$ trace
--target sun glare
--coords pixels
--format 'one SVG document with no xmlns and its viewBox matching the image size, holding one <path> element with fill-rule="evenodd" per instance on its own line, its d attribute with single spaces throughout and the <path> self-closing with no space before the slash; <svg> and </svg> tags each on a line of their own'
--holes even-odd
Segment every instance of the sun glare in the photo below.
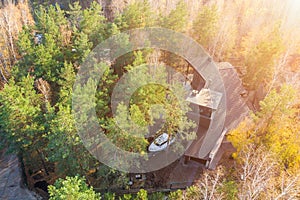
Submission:
<svg viewBox="0 0 300 200">
<path fill-rule="evenodd" d="M 299 24 L 300 20 L 300 0 L 288 0 L 287 3 L 287 7 L 288 7 L 287 11 L 288 21 L 290 25 L 295 25 Z"/>
</svg>

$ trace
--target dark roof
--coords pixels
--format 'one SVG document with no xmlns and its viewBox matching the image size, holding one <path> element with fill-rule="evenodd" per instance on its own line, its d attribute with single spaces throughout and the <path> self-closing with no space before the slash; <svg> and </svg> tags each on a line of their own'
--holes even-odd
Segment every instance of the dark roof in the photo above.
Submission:
<svg viewBox="0 0 300 200">
<path fill-rule="evenodd" d="M 226 97 L 226 107 L 227 105 L 226 113 L 226 117 L 224 127 L 225 127 L 229 130 L 235 129 L 237 125 L 248 115 L 250 110 L 249 109 L 246 103 L 246 100 L 241 96 L 246 92 L 242 85 L 241 79 L 239 77 L 237 72 L 233 66 L 230 63 L 224 62 L 217 64 L 219 68 L 220 73 L 223 79 L 224 87 L 225 85 Z"/>
<path fill-rule="evenodd" d="M 205 129 L 201 127 L 198 129 L 197 138 L 192 143 L 185 153 L 186 156 L 188 156 L 200 159 L 207 159 L 211 151 L 214 147 L 214 145 L 206 145 L 208 141 L 210 144 L 214 143 L 214 144 L 218 143 L 220 137 L 223 130 L 226 129 L 229 131 L 235 128 L 249 113 L 249 109 L 246 103 L 241 94 L 245 93 L 245 89 L 243 88 L 242 83 L 236 71 L 232 65 L 228 63 L 222 62 L 217 64 L 221 76 L 223 80 L 225 91 L 223 95 L 226 99 L 226 108 L 222 107 L 222 104 L 217 110 L 209 128 L 209 132 Z M 221 123 L 221 117 L 226 111 L 225 124 Z M 218 87 L 223 87 L 219 85 Z"/>
</svg>

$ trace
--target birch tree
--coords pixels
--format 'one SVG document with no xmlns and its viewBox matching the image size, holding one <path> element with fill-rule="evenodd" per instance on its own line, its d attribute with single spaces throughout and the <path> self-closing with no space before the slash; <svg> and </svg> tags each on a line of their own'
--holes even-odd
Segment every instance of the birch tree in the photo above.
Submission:
<svg viewBox="0 0 300 200">
<path fill-rule="evenodd" d="M 257 147 L 253 145 L 248 145 L 240 152 L 239 157 L 239 166 L 237 170 L 239 177 L 239 187 L 238 198 L 242 200 L 251 200 L 260 199 L 264 197 L 265 192 L 271 184 L 271 182 L 275 176 L 276 168 L 276 163 L 272 157 L 272 154 L 267 151 L 264 147 Z"/>
</svg>

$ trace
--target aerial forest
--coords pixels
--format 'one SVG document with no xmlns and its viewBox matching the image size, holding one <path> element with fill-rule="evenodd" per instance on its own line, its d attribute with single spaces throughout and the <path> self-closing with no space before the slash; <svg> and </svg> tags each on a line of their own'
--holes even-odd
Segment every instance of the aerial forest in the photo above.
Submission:
<svg viewBox="0 0 300 200">
<path fill-rule="evenodd" d="M 300 199 L 300 193 L 300 22 L 299 5 L 295 1 L 263 0 L 259 1 L 243 0 L 90 0 L 82 1 L 26 0 L 0 1 L 0 152 L 17 155 L 22 169 L 26 187 L 40 195 L 44 199 L 58 200 L 63 199 L 152 200 L 159 199 L 184 200 L 203 199 L 207 200 L 220 199 Z M 78 132 L 72 104 L 77 74 L 81 66 L 97 46 L 109 38 L 133 29 L 149 28 L 147 27 L 160 27 L 184 34 L 200 44 L 216 63 L 226 62 L 233 66 L 241 80 L 247 94 L 245 100 L 251 111 L 243 121 L 226 135 L 226 139 L 231 142 L 236 152 L 224 155 L 216 170 L 204 170 L 193 185 L 184 189 L 169 191 L 149 190 L 141 186 L 137 192 L 130 192 L 129 181 L 129 174 L 110 167 L 97 160 L 86 148 Z M 139 88 L 131 98 L 129 108 L 121 104 L 116 108 L 117 118 L 112 117 L 112 96 L 114 88 L 123 75 L 130 71 L 135 74 L 131 77 L 132 81 L 145 81 L 154 76 L 164 86 L 163 80 L 171 73 L 159 68 L 150 70 L 146 67 L 149 63 L 153 65 L 167 65 L 183 73 L 193 70 L 184 59 L 172 53 L 162 50 L 145 48 L 125 54 L 111 62 L 99 63 L 105 70 L 98 84 L 92 83 L 85 91 L 95 90 L 95 97 L 81 96 L 83 101 L 93 100 L 98 123 L 106 135 L 116 146 L 129 152 L 146 153 L 150 142 L 142 137 L 132 137 L 130 133 L 152 124 L 161 116 L 160 107 L 150 113 L 152 105 L 163 105 L 167 115 L 164 129 L 168 132 L 173 132 L 180 127 L 184 130 L 195 128 L 195 124 L 182 116 L 190 109 L 185 102 L 175 102 L 176 97 L 158 85 Z M 165 187 L 163 181 L 155 184 L 149 180 L 152 189 Z M 185 94 L 178 86 L 173 86 L 179 94 Z M 128 125 L 128 114 L 135 124 Z M 184 137 L 192 137 L 192 134 L 185 133 Z M 119 43 L 126 45 L 128 41 L 124 40 Z M 90 116 L 81 115 L 84 119 Z M 126 127 L 122 131 L 119 126 Z M 140 71 L 134 71 L 138 66 Z"/>
</svg>

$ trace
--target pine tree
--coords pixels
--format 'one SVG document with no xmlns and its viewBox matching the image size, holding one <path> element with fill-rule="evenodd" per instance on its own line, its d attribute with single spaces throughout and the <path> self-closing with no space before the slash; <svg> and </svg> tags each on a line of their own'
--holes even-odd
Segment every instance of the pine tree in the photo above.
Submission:
<svg viewBox="0 0 300 200">
<path fill-rule="evenodd" d="M 62 10 L 58 4 L 54 5 L 56 6 L 49 6 L 47 10 L 46 7 L 40 6 L 36 13 L 36 28 L 39 34 L 43 34 L 41 35 L 47 34 L 51 35 L 54 38 L 56 45 L 60 46 L 63 42 L 64 37 L 63 39 L 64 34 L 61 31 L 63 27 L 68 27 L 68 22 L 65 16 L 65 11 Z"/>
<path fill-rule="evenodd" d="M 92 156 L 86 149 L 83 144 L 81 139 L 77 132 L 75 125 L 75 122 L 70 105 L 66 105 L 58 104 L 57 106 L 58 112 L 55 114 L 50 122 L 50 130 L 47 136 L 48 142 L 46 149 L 48 153 L 48 158 L 50 162 L 57 163 L 57 173 L 60 174 L 73 176 L 77 174 L 85 175 L 89 169 L 93 168 L 97 162 Z"/>
<path fill-rule="evenodd" d="M 74 34 L 74 41 L 72 47 L 71 61 L 73 62 L 77 62 L 76 61 L 80 63 L 84 61 L 84 60 L 88 55 L 91 51 L 93 43 L 89 41 L 88 35 L 83 32 L 77 32 L 77 30 Z"/>
<path fill-rule="evenodd" d="M 166 28 L 171 29 L 175 31 L 182 32 L 186 32 L 188 28 L 189 24 L 188 23 L 188 12 L 186 3 L 183 1 L 179 1 L 177 4 L 175 9 L 171 11 L 169 15 L 165 17 L 162 17 L 162 19 L 160 23 L 161 26 Z"/>
<path fill-rule="evenodd" d="M 60 79 L 56 82 L 58 83 L 60 87 L 59 94 L 59 103 L 63 104 L 61 105 L 70 106 L 71 104 L 71 99 L 72 95 L 73 85 L 75 81 L 75 74 L 73 66 L 71 63 L 66 63 L 65 61 L 64 66 L 61 70 L 60 75 Z"/>
<path fill-rule="evenodd" d="M 217 29 L 218 22 L 219 18 L 218 9 L 216 5 L 211 6 L 207 5 L 206 5 L 201 8 L 201 9 L 193 24 L 193 36 L 196 40 L 198 42 L 207 50 L 209 49 L 211 44 L 212 40 L 215 36 Z"/>
<path fill-rule="evenodd" d="M 86 9 L 83 10 L 82 19 L 80 22 L 80 30 L 84 33 L 88 35 L 89 41 L 93 42 L 93 47 L 94 47 L 100 43 L 104 38 L 105 34 L 105 29 L 106 25 L 104 24 L 106 19 L 103 15 L 101 6 L 95 1 L 93 1 L 90 7 Z"/>
<path fill-rule="evenodd" d="M 58 74 L 61 69 L 63 65 L 63 55 L 56 43 L 55 39 L 52 35 L 45 33 L 44 38 L 45 36 L 45 40 L 44 44 L 38 45 L 35 47 L 34 60 L 34 69 L 33 73 L 37 78 L 41 77 L 48 81 L 53 82 L 57 81 Z"/>
<path fill-rule="evenodd" d="M 113 75 L 113 70 L 107 66 L 106 67 L 107 71 L 104 71 L 104 73 L 100 81 L 99 82 L 96 93 L 96 113 L 102 123 L 105 123 L 106 118 L 111 114 L 111 107 L 110 109 L 111 103 L 111 97 L 113 88 L 115 83 L 116 83 L 118 76 L 114 74 Z"/>
<path fill-rule="evenodd" d="M 39 146 L 44 140 L 43 135 L 45 135 L 45 130 L 43 118 L 42 107 L 41 95 L 36 93 L 34 86 L 34 82 L 32 77 L 28 76 L 23 78 L 22 78 L 21 82 L 15 82 L 14 79 L 10 79 L 9 83 L 5 85 L 4 89 L 0 93 L 0 100 L 1 104 L 0 109 L 0 120 L 1 126 L 5 133 L 4 137 L 8 143 L 11 150 L 17 152 L 33 151 L 41 147 Z"/>
<path fill-rule="evenodd" d="M 155 16 L 153 12 L 152 12 L 148 1 L 144 0 L 142 1 L 137 1 L 127 6 L 123 13 L 121 18 L 123 22 L 122 24 L 126 23 L 126 26 L 123 25 L 121 28 L 122 32 L 124 30 L 128 30 L 132 29 L 139 28 L 149 27 L 153 25 L 155 20 Z"/>
<path fill-rule="evenodd" d="M 69 10 L 67 12 L 68 16 L 69 14 L 68 18 L 70 22 L 73 29 L 75 29 L 79 30 L 80 28 L 80 21 L 81 23 L 83 13 L 82 8 L 79 2 L 79 1 L 75 2 L 73 4 L 69 4 Z"/>
</svg>

